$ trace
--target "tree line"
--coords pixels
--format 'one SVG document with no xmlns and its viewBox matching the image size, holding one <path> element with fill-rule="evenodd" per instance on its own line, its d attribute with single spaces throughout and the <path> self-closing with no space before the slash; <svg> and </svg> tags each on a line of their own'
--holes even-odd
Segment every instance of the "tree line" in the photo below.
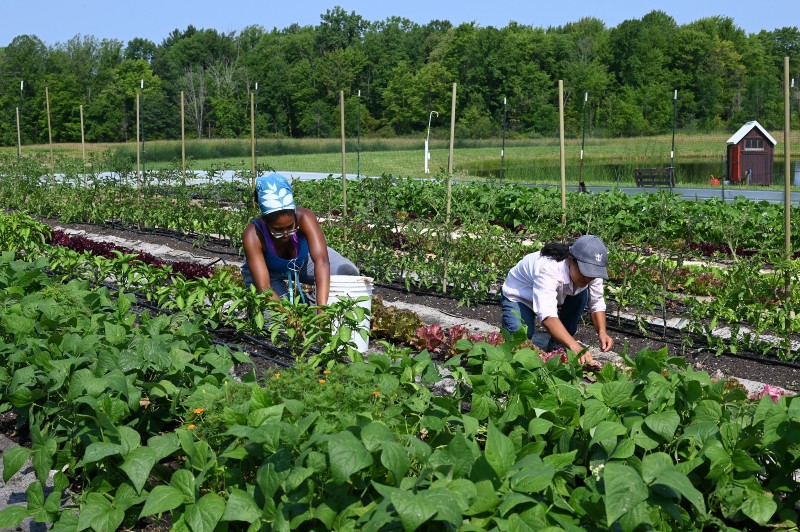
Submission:
<svg viewBox="0 0 800 532">
<path fill-rule="evenodd" d="M 231 33 L 192 27 L 173 31 L 159 44 L 140 37 L 127 42 L 79 35 L 50 47 L 34 35 L 19 35 L 0 51 L 0 145 L 16 145 L 16 108 L 20 109 L 23 143 L 48 141 L 45 90 L 47 86 L 54 143 L 80 141 L 80 109 L 83 105 L 86 141 L 123 142 L 136 137 L 136 92 L 140 92 L 143 135 L 148 139 L 180 138 L 180 95 L 183 91 L 187 134 L 199 137 L 242 137 L 250 134 L 250 93 L 255 95 L 258 136 L 327 137 L 339 135 L 339 92 L 345 93 L 346 133 L 389 137 L 424 132 L 431 110 L 441 114 L 440 129 L 448 128 L 453 83 L 457 83 L 457 129 L 462 138 L 485 138 L 501 135 L 528 137 L 556 135 L 558 124 L 558 80 L 564 80 L 566 131 L 572 135 L 631 136 L 669 132 L 675 115 L 676 127 L 691 131 L 734 129 L 754 118 L 767 128 L 778 129 L 783 126 L 783 57 L 788 56 L 796 79 L 800 60 L 800 31 L 794 26 L 748 34 L 726 16 L 707 17 L 681 26 L 667 13 L 656 10 L 608 29 L 600 19 L 586 17 L 560 27 L 540 28 L 513 22 L 502 28 L 434 20 L 423 26 L 398 16 L 374 23 L 336 6 L 320 16 L 319 25 L 267 30 L 257 24 Z"/>
</svg>

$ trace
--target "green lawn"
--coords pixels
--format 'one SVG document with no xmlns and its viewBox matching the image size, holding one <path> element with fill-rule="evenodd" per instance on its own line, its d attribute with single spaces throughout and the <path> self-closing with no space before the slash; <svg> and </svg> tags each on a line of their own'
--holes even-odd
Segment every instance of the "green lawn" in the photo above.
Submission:
<svg viewBox="0 0 800 532">
<path fill-rule="evenodd" d="M 618 178 L 623 182 L 632 182 L 632 169 L 640 167 L 670 166 L 671 134 L 647 137 L 600 139 L 589 137 L 585 141 L 584 164 L 581 170 L 580 157 L 581 139 L 573 138 L 565 140 L 565 164 L 568 183 L 576 184 L 580 176 L 589 184 L 612 184 Z M 337 139 L 257 139 L 258 168 L 342 174 L 341 142 Z M 505 139 L 505 177 L 511 180 L 542 183 L 560 182 L 560 149 L 558 137 L 535 139 Z M 424 137 L 414 138 L 384 139 L 361 139 L 360 174 L 370 176 L 386 174 L 413 177 L 424 177 Z M 720 132 L 711 134 L 677 134 L 675 140 L 675 158 L 678 182 L 705 185 L 712 175 L 719 176 L 729 134 Z M 197 139 L 186 142 L 188 169 L 220 169 L 249 171 L 252 164 L 249 139 Z M 457 141 L 454 150 L 454 175 L 461 179 L 476 179 L 499 176 L 500 170 L 501 139 Z M 145 143 L 141 159 L 147 169 L 181 168 L 181 141 L 152 141 Z M 429 165 L 432 174 L 448 172 L 449 142 L 445 139 L 431 139 L 431 154 Z M 87 154 L 119 153 L 135 161 L 135 143 L 85 145 Z M 359 169 L 356 139 L 347 139 L 346 172 L 355 174 Z M 81 157 L 81 144 L 54 144 L 53 153 Z M 49 145 L 23 146 L 23 154 L 50 155 Z M 779 143 L 775 155 L 776 164 L 783 165 L 783 132 L 771 132 Z M 0 153 L 16 153 L 16 147 L 3 147 Z"/>
</svg>

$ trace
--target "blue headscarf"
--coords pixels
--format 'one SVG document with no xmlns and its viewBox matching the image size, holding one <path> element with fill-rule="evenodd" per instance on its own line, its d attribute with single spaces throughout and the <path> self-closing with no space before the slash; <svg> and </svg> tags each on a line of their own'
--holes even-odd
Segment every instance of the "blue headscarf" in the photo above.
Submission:
<svg viewBox="0 0 800 532">
<path fill-rule="evenodd" d="M 256 180 L 256 195 L 262 215 L 265 215 L 274 212 L 287 209 L 296 210 L 296 206 L 293 199 L 292 188 L 285 176 L 277 173 L 273 173 L 265 176 L 259 176 Z"/>
</svg>

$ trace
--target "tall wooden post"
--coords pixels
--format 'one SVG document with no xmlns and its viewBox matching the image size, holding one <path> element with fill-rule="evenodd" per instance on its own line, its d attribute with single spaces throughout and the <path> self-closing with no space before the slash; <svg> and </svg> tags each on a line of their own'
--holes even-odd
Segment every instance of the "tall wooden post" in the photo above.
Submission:
<svg viewBox="0 0 800 532">
<path fill-rule="evenodd" d="M 251 156 L 252 178 L 252 184 L 251 188 L 255 190 L 256 170 L 257 172 L 256 165 L 255 140 L 255 113 L 254 109 L 255 103 L 254 94 L 251 90 L 250 95 L 251 131 Z"/>
<path fill-rule="evenodd" d="M 451 108 L 450 140 L 449 153 L 446 201 L 446 224 L 445 229 L 446 233 L 444 237 L 447 244 L 442 252 L 443 260 L 442 294 L 447 292 L 449 263 L 448 257 L 450 246 L 449 246 L 451 235 L 449 224 L 450 220 L 452 191 L 452 177 L 454 170 L 454 140 L 455 118 L 457 91 L 457 84 L 453 83 L 452 89 Z"/>
<path fill-rule="evenodd" d="M 139 187 L 141 176 L 141 157 L 140 134 L 140 107 L 139 103 L 140 99 L 140 95 L 137 91 L 136 96 L 136 141 L 137 149 L 136 147 L 137 171 L 137 187 Z"/>
<path fill-rule="evenodd" d="M 79 107 L 80 115 L 81 140 L 82 156 L 82 161 L 83 171 L 81 174 L 82 178 L 85 171 L 86 167 L 85 135 L 84 122 L 83 108 L 82 103 Z M 79 179 L 79 186 L 81 186 L 84 181 L 80 176 Z"/>
<path fill-rule="evenodd" d="M 18 144 L 18 157 L 22 158 L 21 157 L 21 138 L 20 115 L 20 108 L 16 106 L 16 116 Z"/>
<path fill-rule="evenodd" d="M 784 126 L 784 138 L 785 190 L 785 247 L 787 260 L 792 259 L 791 234 L 791 181 L 790 177 L 791 165 L 791 156 L 790 141 L 791 127 L 790 104 L 791 106 L 789 81 L 790 77 L 789 68 L 789 58 L 787 55 L 784 59 L 784 105 L 785 109 Z"/>
<path fill-rule="evenodd" d="M 457 84 L 453 83 L 452 91 L 451 110 L 450 144 L 449 149 L 448 173 L 447 188 L 447 195 L 446 218 L 447 222 L 449 223 L 451 208 L 452 177 L 454 170 L 454 140 L 455 118 L 457 88 Z"/>
<path fill-rule="evenodd" d="M 346 221 L 348 216 L 347 203 L 347 191 L 346 168 L 345 127 L 344 97 L 344 93 L 343 89 L 340 93 L 340 117 L 341 139 L 342 165 L 342 183 L 343 205 L 343 214 Z"/>
<path fill-rule="evenodd" d="M 791 151 L 790 147 L 791 121 L 791 115 L 790 84 L 789 57 L 785 55 L 784 60 L 784 145 L 785 201 L 785 248 L 787 261 L 792 259 L 791 232 L 791 180 L 790 176 L 791 166 Z M 787 274 L 785 282 L 785 296 L 787 308 L 790 308 L 791 298 L 791 276 Z M 792 355 L 791 344 L 787 349 L 787 358 Z M 795 318 L 792 310 L 791 318 Z M 789 330 L 788 323 L 786 329 Z"/>
<path fill-rule="evenodd" d="M 52 139 L 52 133 L 50 112 L 49 99 L 49 91 L 47 85 L 45 89 L 46 97 L 46 108 L 47 116 L 48 132 L 48 136 L 50 156 L 50 160 L 51 180 L 54 176 L 54 159 Z"/>
<path fill-rule="evenodd" d="M 559 112 L 559 130 L 560 152 L 560 167 L 561 189 L 562 228 L 566 228 L 566 187 L 565 164 L 565 146 L 564 123 L 564 105 L 563 80 L 558 80 Z"/>
<path fill-rule="evenodd" d="M 85 167 L 86 161 L 85 138 L 84 120 L 83 107 L 82 103 L 79 107 L 80 113 L 81 138 L 82 156 L 82 160 Z"/>
<path fill-rule="evenodd" d="M 184 91 L 181 91 L 180 95 L 181 101 L 181 136 L 182 158 L 182 172 L 185 180 L 186 168 L 186 157 L 185 134 L 185 104 Z"/>
</svg>

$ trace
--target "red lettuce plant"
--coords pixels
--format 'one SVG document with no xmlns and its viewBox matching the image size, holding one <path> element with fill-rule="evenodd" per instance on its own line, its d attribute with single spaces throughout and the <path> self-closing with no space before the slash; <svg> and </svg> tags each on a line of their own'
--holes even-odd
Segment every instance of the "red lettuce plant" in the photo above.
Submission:
<svg viewBox="0 0 800 532">
<path fill-rule="evenodd" d="M 106 242 L 98 242 L 79 235 L 69 235 L 62 231 L 53 230 L 48 243 L 55 246 L 63 246 L 78 252 L 89 252 L 94 255 L 110 258 L 115 257 L 115 253 L 120 253 L 128 255 L 134 255 L 136 260 L 146 264 L 162 267 L 171 266 L 173 272 L 182 274 L 186 279 L 207 278 L 211 277 L 213 273 L 213 268 L 200 264 L 185 262 L 171 262 L 160 259 L 148 253 L 141 252 Z"/>
<path fill-rule="evenodd" d="M 759 400 L 766 396 L 770 397 L 775 404 L 777 404 L 782 396 L 789 395 L 786 391 L 778 387 L 771 386 L 765 383 L 763 389 L 759 394 L 752 394 L 750 398 L 754 400 Z"/>
<path fill-rule="evenodd" d="M 412 344 L 419 349 L 426 349 L 432 353 L 452 356 L 460 352 L 456 347 L 456 343 L 460 340 L 465 339 L 473 343 L 482 342 L 486 342 L 494 346 L 501 345 L 504 341 L 502 335 L 498 332 L 482 333 L 476 333 L 470 332 L 468 328 L 462 325 L 458 325 L 445 329 L 438 324 L 432 324 L 417 328 L 415 332 L 415 337 L 412 341 Z"/>
</svg>

